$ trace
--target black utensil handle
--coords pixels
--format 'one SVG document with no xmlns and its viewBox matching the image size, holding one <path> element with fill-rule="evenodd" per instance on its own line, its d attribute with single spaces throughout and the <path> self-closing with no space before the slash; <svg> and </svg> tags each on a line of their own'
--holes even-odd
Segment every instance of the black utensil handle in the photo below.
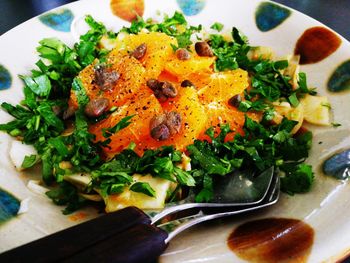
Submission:
<svg viewBox="0 0 350 263">
<path fill-rule="evenodd" d="M 134 207 L 127 207 L 127 208 L 108 214 L 102 216 L 75 226 L 55 233 L 46 237 L 37 240 L 6 252 L 0 255 L 0 262 L 57 262 L 80 252 L 93 246 L 98 243 L 115 235 L 118 240 L 118 233 L 121 233 L 137 225 L 150 224 L 151 220 L 147 215 L 140 210 Z"/>
<path fill-rule="evenodd" d="M 133 226 L 125 231 L 102 241 L 90 248 L 82 251 L 63 261 L 65 263 L 73 263 L 77 262 L 92 263 L 96 262 L 103 263 L 107 262 L 120 263 L 151 263 L 156 262 L 157 258 L 160 256 L 167 246 L 165 242 L 168 235 L 165 231 L 152 225 L 139 224 Z"/>
</svg>

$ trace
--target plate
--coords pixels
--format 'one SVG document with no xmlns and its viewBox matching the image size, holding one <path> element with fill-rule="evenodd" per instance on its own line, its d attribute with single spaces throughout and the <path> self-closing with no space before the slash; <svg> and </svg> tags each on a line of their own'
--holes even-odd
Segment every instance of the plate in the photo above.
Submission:
<svg viewBox="0 0 350 263">
<path fill-rule="evenodd" d="M 331 102 L 334 122 L 341 123 L 340 127 L 320 127 L 306 125 L 314 134 L 314 141 L 310 156 L 307 161 L 314 166 L 316 181 L 311 192 L 292 196 L 283 194 L 278 204 L 266 210 L 244 216 L 206 223 L 185 232 L 174 239 L 160 259 L 161 262 L 245 262 L 228 248 L 227 239 L 232 230 L 243 222 L 254 219 L 275 217 L 300 219 L 312 227 L 315 233 L 311 251 L 308 257 L 308 262 L 333 262 L 341 258 L 350 251 L 350 185 L 345 181 L 338 181 L 322 174 L 321 166 L 324 160 L 336 153 L 350 148 L 350 93 L 342 90 L 349 86 L 350 72 L 350 43 L 322 24 L 296 11 L 272 2 L 253 0 L 248 1 L 232 0 L 170 0 L 166 1 L 156 0 L 115 0 L 115 5 L 111 6 L 109 0 L 83 0 L 63 6 L 23 23 L 0 37 L 0 102 L 19 103 L 23 97 L 21 80 L 16 76 L 28 73 L 38 58 L 35 49 L 41 39 L 47 37 L 56 37 L 71 46 L 85 29 L 82 23 L 85 14 L 90 14 L 97 20 L 101 21 L 110 29 L 117 31 L 136 15 L 131 6 L 145 18 L 157 16 L 158 12 L 171 14 L 176 10 L 181 10 L 187 17 L 190 24 L 203 24 L 206 28 L 218 21 L 224 24 L 228 30 L 234 25 L 248 36 L 251 45 L 271 46 L 278 56 L 293 54 L 298 39 L 313 28 L 324 29 L 328 32 L 326 38 L 319 38 L 317 48 L 322 50 L 320 57 L 313 63 L 302 65 L 300 70 L 307 73 L 309 85 L 316 87 L 319 94 L 327 96 Z M 28 179 L 40 179 L 33 170 L 30 176 L 16 171 L 8 156 L 13 139 L 4 133 L 0 133 L 0 187 L 12 194 L 21 201 L 21 207 L 27 211 L 0 225 L 1 236 L 0 251 L 4 251 L 43 236 L 97 216 L 96 211 L 92 208 L 79 211 L 69 216 L 62 215 L 61 208 L 54 205 L 46 197 L 31 191 L 26 187 Z M 322 42 L 333 43 L 332 38 L 339 41 L 334 50 L 329 50 L 329 45 L 323 50 Z M 4 112 L 0 110 L 0 119 L 2 123 L 12 119 Z"/>
</svg>

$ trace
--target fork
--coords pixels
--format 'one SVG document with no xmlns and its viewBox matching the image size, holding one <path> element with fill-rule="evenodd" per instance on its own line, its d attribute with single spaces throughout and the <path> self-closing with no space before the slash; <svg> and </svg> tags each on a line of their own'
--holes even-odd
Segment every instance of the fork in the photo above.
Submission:
<svg viewBox="0 0 350 263">
<path fill-rule="evenodd" d="M 8 251 L 0 255 L 0 262 L 119 262 L 123 263 L 146 262 L 155 262 L 166 248 L 171 239 L 183 231 L 201 222 L 248 212 L 270 206 L 276 203 L 279 198 L 279 176 L 271 168 L 265 171 L 265 175 L 272 175 L 269 179 L 266 189 L 258 200 L 246 202 L 226 203 L 222 204 L 214 203 L 201 204 L 196 203 L 184 204 L 169 207 L 152 218 L 147 215 L 136 207 L 128 207 L 61 231 Z"/>
</svg>

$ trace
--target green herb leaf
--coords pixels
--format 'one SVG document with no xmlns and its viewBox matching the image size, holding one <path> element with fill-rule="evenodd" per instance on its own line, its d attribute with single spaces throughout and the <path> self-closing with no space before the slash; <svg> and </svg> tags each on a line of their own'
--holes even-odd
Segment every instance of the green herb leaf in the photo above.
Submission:
<svg viewBox="0 0 350 263">
<path fill-rule="evenodd" d="M 210 202 L 214 195 L 213 190 L 213 178 L 208 175 L 204 175 L 203 180 L 203 187 L 200 192 L 196 195 L 195 200 L 195 201 L 199 203 L 204 202 Z"/>
<path fill-rule="evenodd" d="M 235 27 L 233 27 L 232 31 L 232 35 L 233 39 L 237 44 L 242 45 L 247 44 L 247 38 L 241 34 L 241 32 Z"/>
<path fill-rule="evenodd" d="M 40 45 L 37 49 L 41 57 L 47 59 L 53 63 L 60 63 L 63 55 L 64 55 L 66 49 L 66 45 L 58 39 L 56 38 L 46 38 L 40 41 L 39 40 Z"/>
<path fill-rule="evenodd" d="M 290 103 L 293 107 L 297 107 L 299 105 L 299 101 L 295 92 L 291 94 L 288 98 L 288 99 Z"/>
<path fill-rule="evenodd" d="M 133 34 L 137 34 L 144 28 L 152 32 L 161 32 L 176 38 L 177 42 L 177 46 L 171 45 L 175 52 L 178 48 L 188 48 L 188 46 L 192 44 L 191 37 L 195 32 L 201 31 L 202 27 L 201 25 L 197 26 L 198 27 L 192 26 L 187 27 L 187 22 L 183 14 L 177 11 L 176 11 L 172 17 L 165 16 L 163 22 L 159 23 L 155 23 L 151 20 L 149 21 L 145 21 L 140 17 L 133 21 L 130 28 L 124 27 L 121 31 Z"/>
<path fill-rule="evenodd" d="M 67 205 L 65 209 L 63 210 L 63 214 L 67 215 L 81 208 L 86 204 L 86 200 L 78 194 L 77 188 L 67 182 L 64 182 L 60 183 L 58 188 L 46 192 L 46 194 L 55 204 L 60 205 Z"/>
<path fill-rule="evenodd" d="M 48 140 L 48 144 L 57 150 L 57 151 L 62 157 L 66 157 L 69 153 L 68 149 L 64 142 L 62 137 L 54 137 L 56 138 L 51 138 Z"/>
<path fill-rule="evenodd" d="M 342 124 L 333 122 L 332 121 L 331 125 L 336 128 L 342 126 Z"/>
<path fill-rule="evenodd" d="M 45 102 L 43 102 L 37 107 L 37 111 L 39 112 L 41 116 L 49 126 L 55 127 L 55 128 L 58 132 L 62 132 L 64 129 L 64 124 L 62 120 L 57 117 L 54 113 L 50 104 Z"/>
<path fill-rule="evenodd" d="M 125 187 L 125 184 L 119 183 L 115 183 L 117 184 L 111 184 L 110 187 L 109 194 L 118 194 L 123 192 Z"/>
<path fill-rule="evenodd" d="M 281 178 L 281 190 L 287 193 L 292 195 L 295 193 L 301 193 L 308 192 L 311 188 L 314 178 L 314 177 L 311 166 L 306 164 L 301 164 L 297 166 L 295 170 L 290 170 L 285 176 Z"/>
<path fill-rule="evenodd" d="M 121 119 L 117 124 L 110 128 L 104 129 L 102 131 L 104 137 L 107 138 L 108 138 L 114 134 L 127 127 L 131 124 L 130 120 L 136 115 L 129 115 L 131 116 L 127 116 Z"/>
<path fill-rule="evenodd" d="M 174 175 L 176 176 L 177 180 L 181 185 L 194 186 L 195 186 L 195 181 L 194 179 L 189 172 L 183 170 L 177 167 L 174 167 Z"/>
<path fill-rule="evenodd" d="M 137 192 L 142 193 L 151 197 L 156 197 L 156 193 L 153 188 L 148 184 L 150 183 L 144 182 L 137 182 L 132 185 L 131 184 L 130 190 L 134 192 Z"/>
<path fill-rule="evenodd" d="M 25 82 L 26 86 L 32 90 L 35 94 L 41 97 L 46 97 L 50 94 L 51 88 L 51 83 L 49 79 L 46 75 L 40 75 L 36 77 L 32 78 L 27 76 L 24 76 L 20 75 L 20 78 Z"/>
<path fill-rule="evenodd" d="M 22 163 L 21 167 L 24 169 L 26 169 L 32 167 L 37 163 L 38 159 L 37 155 L 31 155 L 29 156 L 25 156 L 25 157 Z"/>
<path fill-rule="evenodd" d="M 215 22 L 210 28 L 219 32 L 222 31 L 222 30 L 224 26 L 224 25 L 218 22 Z"/>
<path fill-rule="evenodd" d="M 74 91 L 78 101 L 78 103 L 80 107 L 84 107 L 89 101 L 89 97 L 88 97 L 85 89 L 81 81 L 78 77 L 77 77 L 73 79 L 72 88 L 73 92 Z"/>
</svg>

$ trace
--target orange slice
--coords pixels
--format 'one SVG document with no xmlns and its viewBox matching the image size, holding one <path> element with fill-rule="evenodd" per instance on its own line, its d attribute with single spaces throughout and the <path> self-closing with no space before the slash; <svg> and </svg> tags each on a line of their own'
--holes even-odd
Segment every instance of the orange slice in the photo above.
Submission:
<svg viewBox="0 0 350 263">
<path fill-rule="evenodd" d="M 205 131 L 211 127 L 213 127 L 215 136 L 219 135 L 220 129 L 220 125 L 229 124 L 232 131 L 234 132 L 227 135 L 226 140 L 232 140 L 236 133 L 243 133 L 242 127 L 244 126 L 245 117 L 243 112 L 239 111 L 235 108 L 230 106 L 223 102 L 212 102 L 204 106 L 205 110 L 208 117 L 206 124 L 199 137 L 201 139 L 210 140 L 209 136 L 205 135 Z"/>
<path fill-rule="evenodd" d="M 124 105 L 120 107 L 106 119 L 90 127 L 90 132 L 96 136 L 95 142 L 107 140 L 103 135 L 102 130 L 113 127 L 126 116 L 136 115 L 130 120 L 131 124 L 110 137 L 112 141 L 109 145 L 109 147 L 104 147 L 103 149 L 106 155 L 110 157 L 124 149 L 132 143 L 132 142 L 137 144 L 142 141 L 149 133 L 149 127 L 150 121 L 153 117 L 155 115 L 161 114 L 163 111 L 161 105 L 148 88 L 145 87 L 140 89 L 139 93 Z"/>
<path fill-rule="evenodd" d="M 136 94 L 144 80 L 145 70 L 140 62 L 136 59 L 122 52 L 114 51 L 109 55 L 106 63 L 109 67 L 109 69 L 114 70 L 119 73 L 120 76 L 113 89 L 109 90 L 103 91 L 94 82 L 95 75 L 94 68 L 97 62 L 90 65 L 80 72 L 78 76 L 82 82 L 83 85 L 90 100 L 98 98 L 107 98 L 110 102 L 110 106 L 118 106 L 122 105 Z M 69 104 L 77 108 L 78 104 L 74 91 L 72 90 Z"/>
<path fill-rule="evenodd" d="M 146 44 L 147 48 L 145 56 L 139 61 L 144 65 L 147 73 L 147 78 L 157 78 L 164 68 L 169 56 L 173 55 L 173 50 L 170 44 L 176 44 L 176 40 L 173 38 L 163 33 L 153 32 L 148 33 L 140 33 L 137 35 L 129 35 L 125 36 L 121 41 L 117 41 L 116 45 L 115 50 L 125 50 L 128 52 L 133 52 L 136 48 L 142 44 Z"/>
<path fill-rule="evenodd" d="M 209 78 L 209 83 L 203 88 L 199 90 L 198 94 L 201 101 L 206 104 L 216 101 L 228 101 L 232 97 L 243 92 L 248 86 L 248 73 L 240 68 L 236 70 L 223 72 L 213 73 Z"/>
<path fill-rule="evenodd" d="M 168 139 L 163 141 L 158 141 L 152 138 L 149 133 L 137 146 L 137 152 L 141 152 L 148 149 L 155 149 L 161 146 L 170 145 L 174 145 L 176 149 L 180 150 L 184 150 L 186 146 L 192 143 L 198 137 L 200 133 L 203 129 L 207 118 L 205 113 L 204 108 L 201 104 L 198 99 L 197 92 L 194 88 L 182 88 L 177 86 L 178 90 L 178 94 L 176 98 L 170 99 L 162 104 L 163 110 L 168 112 L 175 111 L 181 114 L 181 120 L 182 118 L 180 132 L 172 136 Z"/>
<path fill-rule="evenodd" d="M 175 53 L 171 54 L 171 55 L 165 66 L 165 70 L 174 75 L 178 77 L 179 80 L 183 80 L 187 78 L 189 74 L 198 73 L 208 73 L 212 72 L 212 68 L 211 67 L 215 61 L 215 57 L 202 57 L 198 56 L 196 52 L 193 49 L 191 53 L 190 52 L 191 58 L 188 60 L 179 60 L 176 55 Z"/>
</svg>

